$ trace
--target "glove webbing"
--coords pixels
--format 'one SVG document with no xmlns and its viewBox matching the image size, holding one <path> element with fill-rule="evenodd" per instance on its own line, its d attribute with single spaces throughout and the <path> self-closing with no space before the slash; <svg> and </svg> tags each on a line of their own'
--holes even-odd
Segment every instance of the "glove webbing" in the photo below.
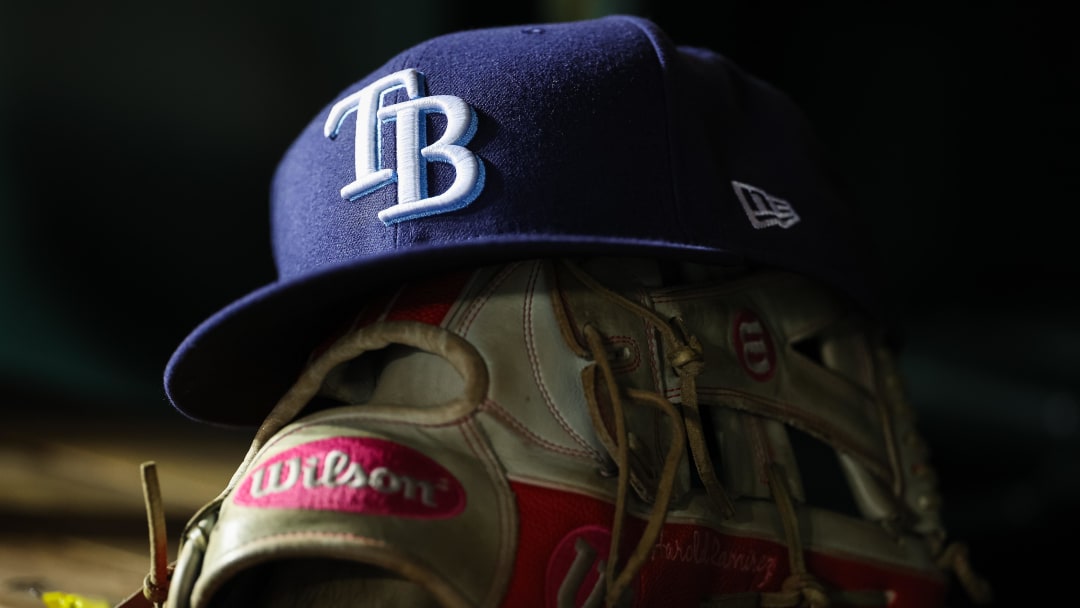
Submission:
<svg viewBox="0 0 1080 608">
<path fill-rule="evenodd" d="M 609 301 L 641 317 L 662 334 L 669 348 L 668 360 L 680 378 L 683 409 L 682 416 L 691 453 L 710 498 L 726 519 L 734 516 L 734 508 L 716 474 L 704 435 L 697 400 L 696 377 L 704 367 L 703 350 L 699 340 L 688 334 L 680 319 L 672 320 L 680 330 L 677 334 L 670 324 L 655 312 L 624 297 L 601 284 L 573 263 L 563 260 L 565 267 L 581 282 Z M 593 355 L 598 361 L 604 357 L 595 357 L 595 350 Z"/>
<path fill-rule="evenodd" d="M 654 311 L 622 296 L 606 287 L 573 263 L 563 260 L 564 266 L 581 282 L 609 301 L 640 316 L 662 334 L 669 349 L 668 361 L 680 378 L 683 410 L 680 416 L 669 401 L 651 392 L 630 389 L 625 392 L 633 399 L 646 402 L 663 410 L 673 421 L 673 439 L 657 484 L 656 498 L 644 533 L 622 570 L 616 574 L 616 564 L 629 485 L 628 439 L 620 393 L 598 330 L 591 325 L 585 325 L 584 332 L 590 352 L 604 376 L 611 399 L 616 429 L 616 457 L 619 473 L 615 518 L 612 529 L 612 543 L 605 575 L 608 582 L 605 606 L 612 608 L 643 566 L 654 546 L 662 526 L 675 481 L 676 468 L 684 450 L 681 432 L 685 432 L 698 473 L 712 502 L 726 518 L 734 517 L 734 507 L 717 476 L 702 428 L 695 380 L 704 368 L 703 350 L 699 341 L 677 316 L 668 323 Z M 756 594 L 756 605 L 766 608 L 788 608 L 802 605 L 811 608 L 827 608 L 830 604 L 829 596 L 820 582 L 807 571 L 794 503 L 780 465 L 773 463 L 768 467 L 769 483 L 783 525 L 791 573 L 782 585 L 782 591 Z M 884 594 L 878 591 L 844 592 L 845 599 L 864 602 L 868 605 L 886 605 Z M 742 603 L 751 598 L 744 596 L 730 599 Z M 719 606 L 726 602 L 717 598 Z"/>
</svg>

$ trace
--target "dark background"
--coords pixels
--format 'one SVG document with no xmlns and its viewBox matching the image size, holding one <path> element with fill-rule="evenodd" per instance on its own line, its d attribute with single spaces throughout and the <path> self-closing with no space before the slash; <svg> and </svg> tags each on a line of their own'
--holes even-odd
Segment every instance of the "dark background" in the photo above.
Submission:
<svg viewBox="0 0 1080 608">
<path fill-rule="evenodd" d="M 313 1 L 0 2 L 0 397 L 19 406 L 3 413 L 10 420 L 35 409 L 74 419 L 152 419 L 183 424 L 164 397 L 160 377 L 171 351 L 196 324 L 235 298 L 273 279 L 267 210 L 268 184 L 276 162 L 293 137 L 337 92 L 410 44 L 461 28 L 581 18 L 619 11 L 653 18 L 680 43 L 713 47 L 792 96 L 804 109 L 864 210 L 880 254 L 887 299 L 906 339 L 902 364 L 943 484 L 946 520 L 954 537 L 968 540 L 976 567 L 994 581 L 1003 605 L 1036 605 L 1071 588 L 1078 534 L 1080 451 L 1080 318 L 1078 314 L 1076 237 L 1078 35 L 1066 3 L 963 2 L 927 4 L 714 2 L 709 16 L 687 0 L 469 3 L 458 0 Z"/>
</svg>

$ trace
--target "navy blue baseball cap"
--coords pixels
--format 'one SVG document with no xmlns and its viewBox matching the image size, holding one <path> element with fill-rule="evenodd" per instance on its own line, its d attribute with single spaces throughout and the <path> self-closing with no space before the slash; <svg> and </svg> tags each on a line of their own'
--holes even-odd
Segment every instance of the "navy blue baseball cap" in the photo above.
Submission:
<svg viewBox="0 0 1080 608">
<path fill-rule="evenodd" d="M 655 23 L 639 17 L 621 15 L 573 22 L 480 29 L 439 36 L 408 49 L 344 91 L 318 112 L 282 157 L 271 186 L 271 225 L 278 279 L 231 304 L 198 326 L 177 349 L 165 369 L 165 390 L 174 407 L 193 419 L 228 425 L 257 425 L 295 380 L 312 350 L 380 288 L 465 267 L 552 256 L 632 256 L 780 268 L 809 275 L 832 285 L 871 311 L 876 309 L 867 260 L 870 253 L 856 211 L 840 191 L 805 117 L 787 96 L 710 50 L 676 45 Z"/>
</svg>

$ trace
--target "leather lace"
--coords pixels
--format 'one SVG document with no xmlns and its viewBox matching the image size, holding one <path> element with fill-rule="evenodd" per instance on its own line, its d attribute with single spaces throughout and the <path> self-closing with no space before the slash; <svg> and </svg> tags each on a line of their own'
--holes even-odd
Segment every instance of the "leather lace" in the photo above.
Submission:
<svg viewBox="0 0 1080 608">
<path fill-rule="evenodd" d="M 681 412 L 659 394 L 626 388 L 626 396 L 662 410 L 672 419 L 673 436 L 656 489 L 656 498 L 639 542 L 621 569 L 616 567 L 623 521 L 626 512 L 629 483 L 629 452 L 624 407 L 618 386 L 604 348 L 603 337 L 593 325 L 585 325 L 584 332 L 589 350 L 604 377 L 614 410 L 616 451 L 615 458 L 618 469 L 618 485 L 610 555 L 605 575 L 608 582 L 606 607 L 613 608 L 647 560 L 655 544 L 665 519 L 683 449 L 683 442 L 679 430 L 685 432 L 697 472 L 712 503 L 725 519 L 734 517 L 734 507 L 718 477 L 705 437 L 699 409 L 696 381 L 705 364 L 702 345 L 678 316 L 667 321 L 654 311 L 611 290 L 573 263 L 563 260 L 565 267 L 581 282 L 607 300 L 641 317 L 663 335 L 668 354 L 667 360 L 680 379 Z M 831 603 L 824 586 L 806 569 L 796 510 L 781 466 L 771 462 L 768 471 L 770 488 L 777 506 L 789 555 L 790 574 L 778 591 L 757 594 L 757 606 L 773 608 L 804 606 L 808 608 L 827 608 Z M 868 596 L 869 605 L 885 605 L 881 592 L 855 592 L 844 595 Z M 729 599 L 745 603 L 746 596 L 737 593 Z M 711 604 L 719 606 L 727 602 L 717 597 Z"/>
<path fill-rule="evenodd" d="M 655 545 L 665 520 L 672 495 L 678 466 L 685 449 L 684 438 L 685 432 L 679 413 L 670 402 L 653 393 L 631 389 L 625 392 L 631 400 L 655 407 L 667 415 L 672 422 L 671 440 L 657 484 L 655 497 L 644 532 L 622 568 L 618 568 L 622 532 L 627 506 L 630 483 L 630 443 L 625 421 L 625 407 L 599 331 L 590 324 L 584 328 L 589 349 L 602 373 L 610 394 L 615 423 L 616 459 L 618 481 L 611 544 L 604 575 L 607 582 L 605 605 L 609 608 L 615 606 L 648 559 Z"/>
<path fill-rule="evenodd" d="M 686 431 L 686 437 L 697 470 L 713 503 L 725 518 L 734 517 L 734 507 L 717 476 L 704 434 L 698 401 L 696 378 L 702 371 L 705 365 L 702 346 L 699 340 L 688 332 L 681 319 L 666 320 L 653 310 L 626 298 L 603 285 L 576 265 L 564 260 L 565 267 L 580 281 L 605 299 L 639 316 L 662 334 L 669 353 L 667 359 L 679 378 L 682 407 L 681 417 Z M 603 358 L 594 351 L 594 357 L 598 362 Z"/>
<path fill-rule="evenodd" d="M 620 388 L 611 367 L 600 331 L 594 325 L 586 325 L 583 329 L 589 351 L 602 374 L 610 396 L 614 416 L 616 452 L 614 456 L 618 470 L 618 480 L 610 556 L 604 573 L 608 584 L 605 603 L 608 608 L 615 606 L 646 562 L 655 545 L 663 525 L 674 488 L 679 463 L 688 443 L 697 470 L 712 502 L 726 519 L 734 516 L 734 508 L 717 476 L 703 431 L 697 399 L 696 378 L 704 368 L 703 349 L 699 340 L 688 332 L 680 319 L 666 320 L 655 312 L 624 297 L 604 286 L 574 264 L 564 260 L 564 264 L 576 278 L 605 299 L 641 317 L 663 335 L 668 353 L 668 361 L 679 377 L 683 407 L 681 412 L 669 401 L 654 392 Z M 667 451 L 644 532 L 622 568 L 617 567 L 623 523 L 626 513 L 630 482 L 629 434 L 626 428 L 622 393 L 631 400 L 657 408 L 666 414 L 672 422 L 671 444 Z"/>
<path fill-rule="evenodd" d="M 168 595 L 171 572 L 168 563 L 168 543 L 164 510 L 155 461 L 143 462 L 140 468 L 145 505 L 147 513 L 148 529 L 150 544 L 150 556 L 151 568 L 143 582 L 143 596 L 156 608 L 163 606 Z"/>
</svg>

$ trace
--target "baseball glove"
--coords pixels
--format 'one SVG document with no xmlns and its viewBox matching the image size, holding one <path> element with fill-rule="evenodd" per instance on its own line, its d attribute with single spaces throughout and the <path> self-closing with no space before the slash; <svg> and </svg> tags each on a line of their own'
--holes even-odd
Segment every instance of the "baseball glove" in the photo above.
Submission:
<svg viewBox="0 0 1080 608">
<path fill-rule="evenodd" d="M 990 601 L 987 584 L 971 572 L 963 545 L 949 543 L 939 515 L 937 484 L 883 332 L 832 291 L 798 275 L 655 261 L 601 259 L 530 261 L 456 274 L 405 286 L 372 305 L 317 354 L 256 432 L 250 451 L 221 495 L 190 519 L 171 574 L 148 578 L 145 597 L 173 608 L 252 606 L 629 607 L 942 606 L 957 581 L 978 604 Z"/>
</svg>

